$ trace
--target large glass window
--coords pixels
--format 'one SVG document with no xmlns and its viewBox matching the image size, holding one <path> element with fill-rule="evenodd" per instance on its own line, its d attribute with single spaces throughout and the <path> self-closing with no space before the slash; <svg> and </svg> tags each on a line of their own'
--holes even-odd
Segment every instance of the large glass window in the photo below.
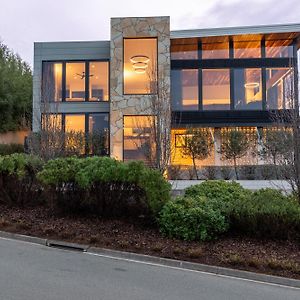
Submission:
<svg viewBox="0 0 300 300">
<path fill-rule="evenodd" d="M 294 77 L 292 68 L 266 68 L 266 105 L 267 109 L 285 109 L 292 108 L 292 102 L 294 90 Z"/>
<path fill-rule="evenodd" d="M 261 41 L 235 41 L 234 44 L 234 58 L 261 58 Z"/>
<path fill-rule="evenodd" d="M 89 152 L 95 155 L 108 155 L 109 153 L 108 148 L 109 150 L 109 118 L 108 114 L 98 113 L 94 113 L 96 114 L 90 114 L 89 117 Z"/>
<path fill-rule="evenodd" d="M 265 41 L 266 53 L 266 57 L 275 58 L 280 58 L 293 57 L 293 41 L 291 40 L 267 40 Z"/>
<path fill-rule="evenodd" d="M 154 141 L 152 140 L 151 127 L 153 117 L 149 116 L 124 116 L 124 161 L 133 160 L 142 160 L 149 163 L 152 157 Z"/>
<path fill-rule="evenodd" d="M 89 65 L 89 100 L 92 101 L 108 101 L 109 99 L 109 66 L 108 62 L 90 62 Z"/>
<path fill-rule="evenodd" d="M 42 86 L 42 101 L 45 102 L 52 102 L 61 101 L 62 99 L 62 63 L 50 62 L 44 62 L 43 65 Z"/>
<path fill-rule="evenodd" d="M 229 43 L 227 42 L 225 43 L 203 43 L 202 46 L 202 59 L 224 59 L 229 58 Z"/>
<path fill-rule="evenodd" d="M 71 62 L 66 64 L 66 101 L 85 101 L 85 80 L 86 76 L 85 67 L 85 63 L 83 62 Z"/>
<path fill-rule="evenodd" d="M 186 69 L 182 70 L 172 70 L 171 73 L 172 82 L 171 89 L 171 93 L 173 110 L 198 110 L 198 70 L 194 69 Z"/>
<path fill-rule="evenodd" d="M 157 38 L 124 38 L 124 63 L 123 67 L 124 85 L 124 94 L 155 94 L 157 87 Z"/>
<path fill-rule="evenodd" d="M 242 110 L 262 110 L 262 93 L 261 72 L 261 68 L 249 68 L 247 69 L 234 69 L 234 105 L 235 109 Z"/>
<path fill-rule="evenodd" d="M 172 39 L 171 42 L 171 59 L 175 60 L 188 59 L 198 59 L 198 43 L 197 39 L 193 38 L 191 39 Z"/>
<path fill-rule="evenodd" d="M 85 115 L 83 114 L 68 114 L 66 115 L 65 116 L 65 131 L 68 132 L 85 132 Z"/>
<path fill-rule="evenodd" d="M 206 69 L 202 71 L 202 84 L 203 110 L 230 110 L 230 69 Z"/>
</svg>

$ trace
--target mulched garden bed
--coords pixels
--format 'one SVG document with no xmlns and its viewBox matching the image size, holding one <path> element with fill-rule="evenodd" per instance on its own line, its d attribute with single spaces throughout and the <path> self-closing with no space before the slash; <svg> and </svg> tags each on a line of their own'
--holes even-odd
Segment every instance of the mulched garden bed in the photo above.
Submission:
<svg viewBox="0 0 300 300">
<path fill-rule="evenodd" d="M 161 235 L 155 227 L 144 224 L 142 220 L 135 221 L 129 220 L 110 220 L 93 217 L 60 217 L 54 214 L 50 209 L 43 207 L 20 209 L 0 205 L 0 230 L 34 236 L 92 245 L 99 247 L 164 257 L 233 268 L 293 278 L 300 279 L 300 241 L 283 241 L 261 240 L 236 236 L 225 236 L 219 240 L 207 242 L 188 242 L 167 238 Z"/>
</svg>

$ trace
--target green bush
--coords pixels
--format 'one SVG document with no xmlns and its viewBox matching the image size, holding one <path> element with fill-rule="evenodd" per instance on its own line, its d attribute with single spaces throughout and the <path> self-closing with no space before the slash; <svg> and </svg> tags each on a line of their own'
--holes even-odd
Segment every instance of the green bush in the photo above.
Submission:
<svg viewBox="0 0 300 300">
<path fill-rule="evenodd" d="M 0 155 L 9 155 L 15 153 L 24 153 L 24 146 L 20 144 L 15 144 L 11 143 L 13 144 L 0 144 Z"/>
<path fill-rule="evenodd" d="M 187 240 L 196 240 L 200 241 L 209 240 L 217 237 L 228 229 L 228 224 L 225 219 L 220 210 L 213 208 L 205 197 L 194 196 L 194 197 L 185 196 L 176 198 L 174 201 L 169 201 L 163 208 L 161 212 L 159 221 L 161 232 L 167 236 Z"/>
<path fill-rule="evenodd" d="M 242 201 L 238 200 L 232 208 L 230 215 L 231 225 L 232 229 L 240 233 L 252 236 L 259 237 L 283 239 L 294 237 L 292 238 L 300 237 L 300 205 L 292 197 L 283 195 L 280 191 L 272 189 L 261 189 L 251 194 L 251 196 Z"/>
<path fill-rule="evenodd" d="M 34 204 L 38 203 L 40 199 L 41 187 L 38 183 L 36 179 L 36 174 L 42 169 L 43 163 L 38 157 L 25 154 L 17 154 L 19 153 L 5 156 L 0 156 L 0 201 L 7 204 L 12 205 L 18 205 L 23 206 L 26 204 Z"/>
<path fill-rule="evenodd" d="M 147 168 L 140 162 L 123 163 L 107 157 L 95 157 L 86 158 L 60 158 L 47 162 L 43 170 L 39 174 L 39 178 L 48 189 L 50 193 L 53 205 L 66 212 L 71 211 L 75 212 L 92 211 L 105 216 L 119 216 L 143 214 L 150 214 L 155 217 L 157 216 L 162 207 L 170 198 L 170 185 L 157 171 Z"/>
</svg>

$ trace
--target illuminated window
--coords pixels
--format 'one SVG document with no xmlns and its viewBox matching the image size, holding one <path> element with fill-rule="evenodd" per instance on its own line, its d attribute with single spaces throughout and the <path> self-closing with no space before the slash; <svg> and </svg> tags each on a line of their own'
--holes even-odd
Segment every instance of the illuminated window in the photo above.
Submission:
<svg viewBox="0 0 300 300">
<path fill-rule="evenodd" d="M 124 41 L 124 63 L 123 67 L 124 85 L 124 94 L 156 94 L 157 72 L 157 38 L 125 38 Z"/>
<path fill-rule="evenodd" d="M 72 132 L 70 131 L 77 132 L 85 132 L 85 115 L 77 114 L 69 114 L 65 115 L 65 131 L 68 132 Z"/>
<path fill-rule="evenodd" d="M 259 41 L 237 41 L 239 42 L 234 42 L 234 58 L 261 58 L 261 42 Z"/>
<path fill-rule="evenodd" d="M 172 84 L 171 87 L 171 93 L 173 110 L 198 110 L 198 70 L 192 69 L 186 69 L 182 70 L 172 70 L 171 73 Z"/>
<path fill-rule="evenodd" d="M 235 109 L 242 110 L 262 110 L 262 88 L 261 73 L 261 69 L 257 68 L 251 68 L 247 69 L 234 69 L 234 105 Z"/>
<path fill-rule="evenodd" d="M 202 46 L 202 59 L 224 59 L 229 58 L 229 44 L 228 42 L 226 43 L 203 43 Z"/>
<path fill-rule="evenodd" d="M 90 62 L 89 65 L 89 100 L 92 101 L 108 101 L 109 99 L 109 66 L 108 62 Z"/>
<path fill-rule="evenodd" d="M 203 100 L 203 110 L 230 110 L 230 71 L 226 69 L 207 69 L 202 71 L 202 82 L 203 86 L 202 90 Z"/>
<path fill-rule="evenodd" d="M 266 79 L 266 102 L 267 109 L 278 109 L 291 108 L 293 107 L 292 103 L 294 88 L 294 77 L 292 68 L 267 68 L 266 71 L 267 74 Z"/>
<path fill-rule="evenodd" d="M 175 60 L 184 59 L 198 59 L 198 43 L 197 39 L 172 39 L 171 42 L 171 59 Z"/>
<path fill-rule="evenodd" d="M 141 160 L 146 162 L 150 161 L 153 154 L 153 137 L 151 129 L 153 120 L 151 116 L 124 116 L 124 160 Z"/>
<path fill-rule="evenodd" d="M 46 131 L 51 131 L 53 132 L 62 130 L 62 115 L 60 114 L 43 114 L 42 117 L 42 129 Z"/>
<path fill-rule="evenodd" d="M 293 57 L 293 41 L 291 40 L 268 40 L 265 42 L 266 50 L 266 57 L 272 57 L 276 58 L 287 57 Z"/>
<path fill-rule="evenodd" d="M 66 101 L 85 101 L 85 79 L 86 81 L 85 63 L 83 62 L 69 62 L 71 63 L 66 63 Z"/>
<path fill-rule="evenodd" d="M 42 101 L 45 102 L 52 102 L 61 101 L 62 99 L 62 63 L 48 62 L 44 62 L 43 65 L 43 77 L 42 83 L 43 81 L 42 88 Z"/>
</svg>

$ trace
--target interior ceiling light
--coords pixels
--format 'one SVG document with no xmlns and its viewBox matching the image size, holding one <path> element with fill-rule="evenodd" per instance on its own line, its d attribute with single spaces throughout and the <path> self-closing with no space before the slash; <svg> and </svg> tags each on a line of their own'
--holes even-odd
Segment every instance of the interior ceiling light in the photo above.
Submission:
<svg viewBox="0 0 300 300">
<path fill-rule="evenodd" d="M 150 59 L 148 56 L 142 55 L 134 55 L 136 56 L 132 56 L 130 59 L 133 68 L 136 73 L 141 74 L 145 73 L 148 66 L 148 61 L 149 63 Z"/>
<path fill-rule="evenodd" d="M 245 83 L 244 86 L 246 88 L 258 88 L 259 87 L 259 83 L 257 82 L 248 82 L 250 83 Z"/>
</svg>

